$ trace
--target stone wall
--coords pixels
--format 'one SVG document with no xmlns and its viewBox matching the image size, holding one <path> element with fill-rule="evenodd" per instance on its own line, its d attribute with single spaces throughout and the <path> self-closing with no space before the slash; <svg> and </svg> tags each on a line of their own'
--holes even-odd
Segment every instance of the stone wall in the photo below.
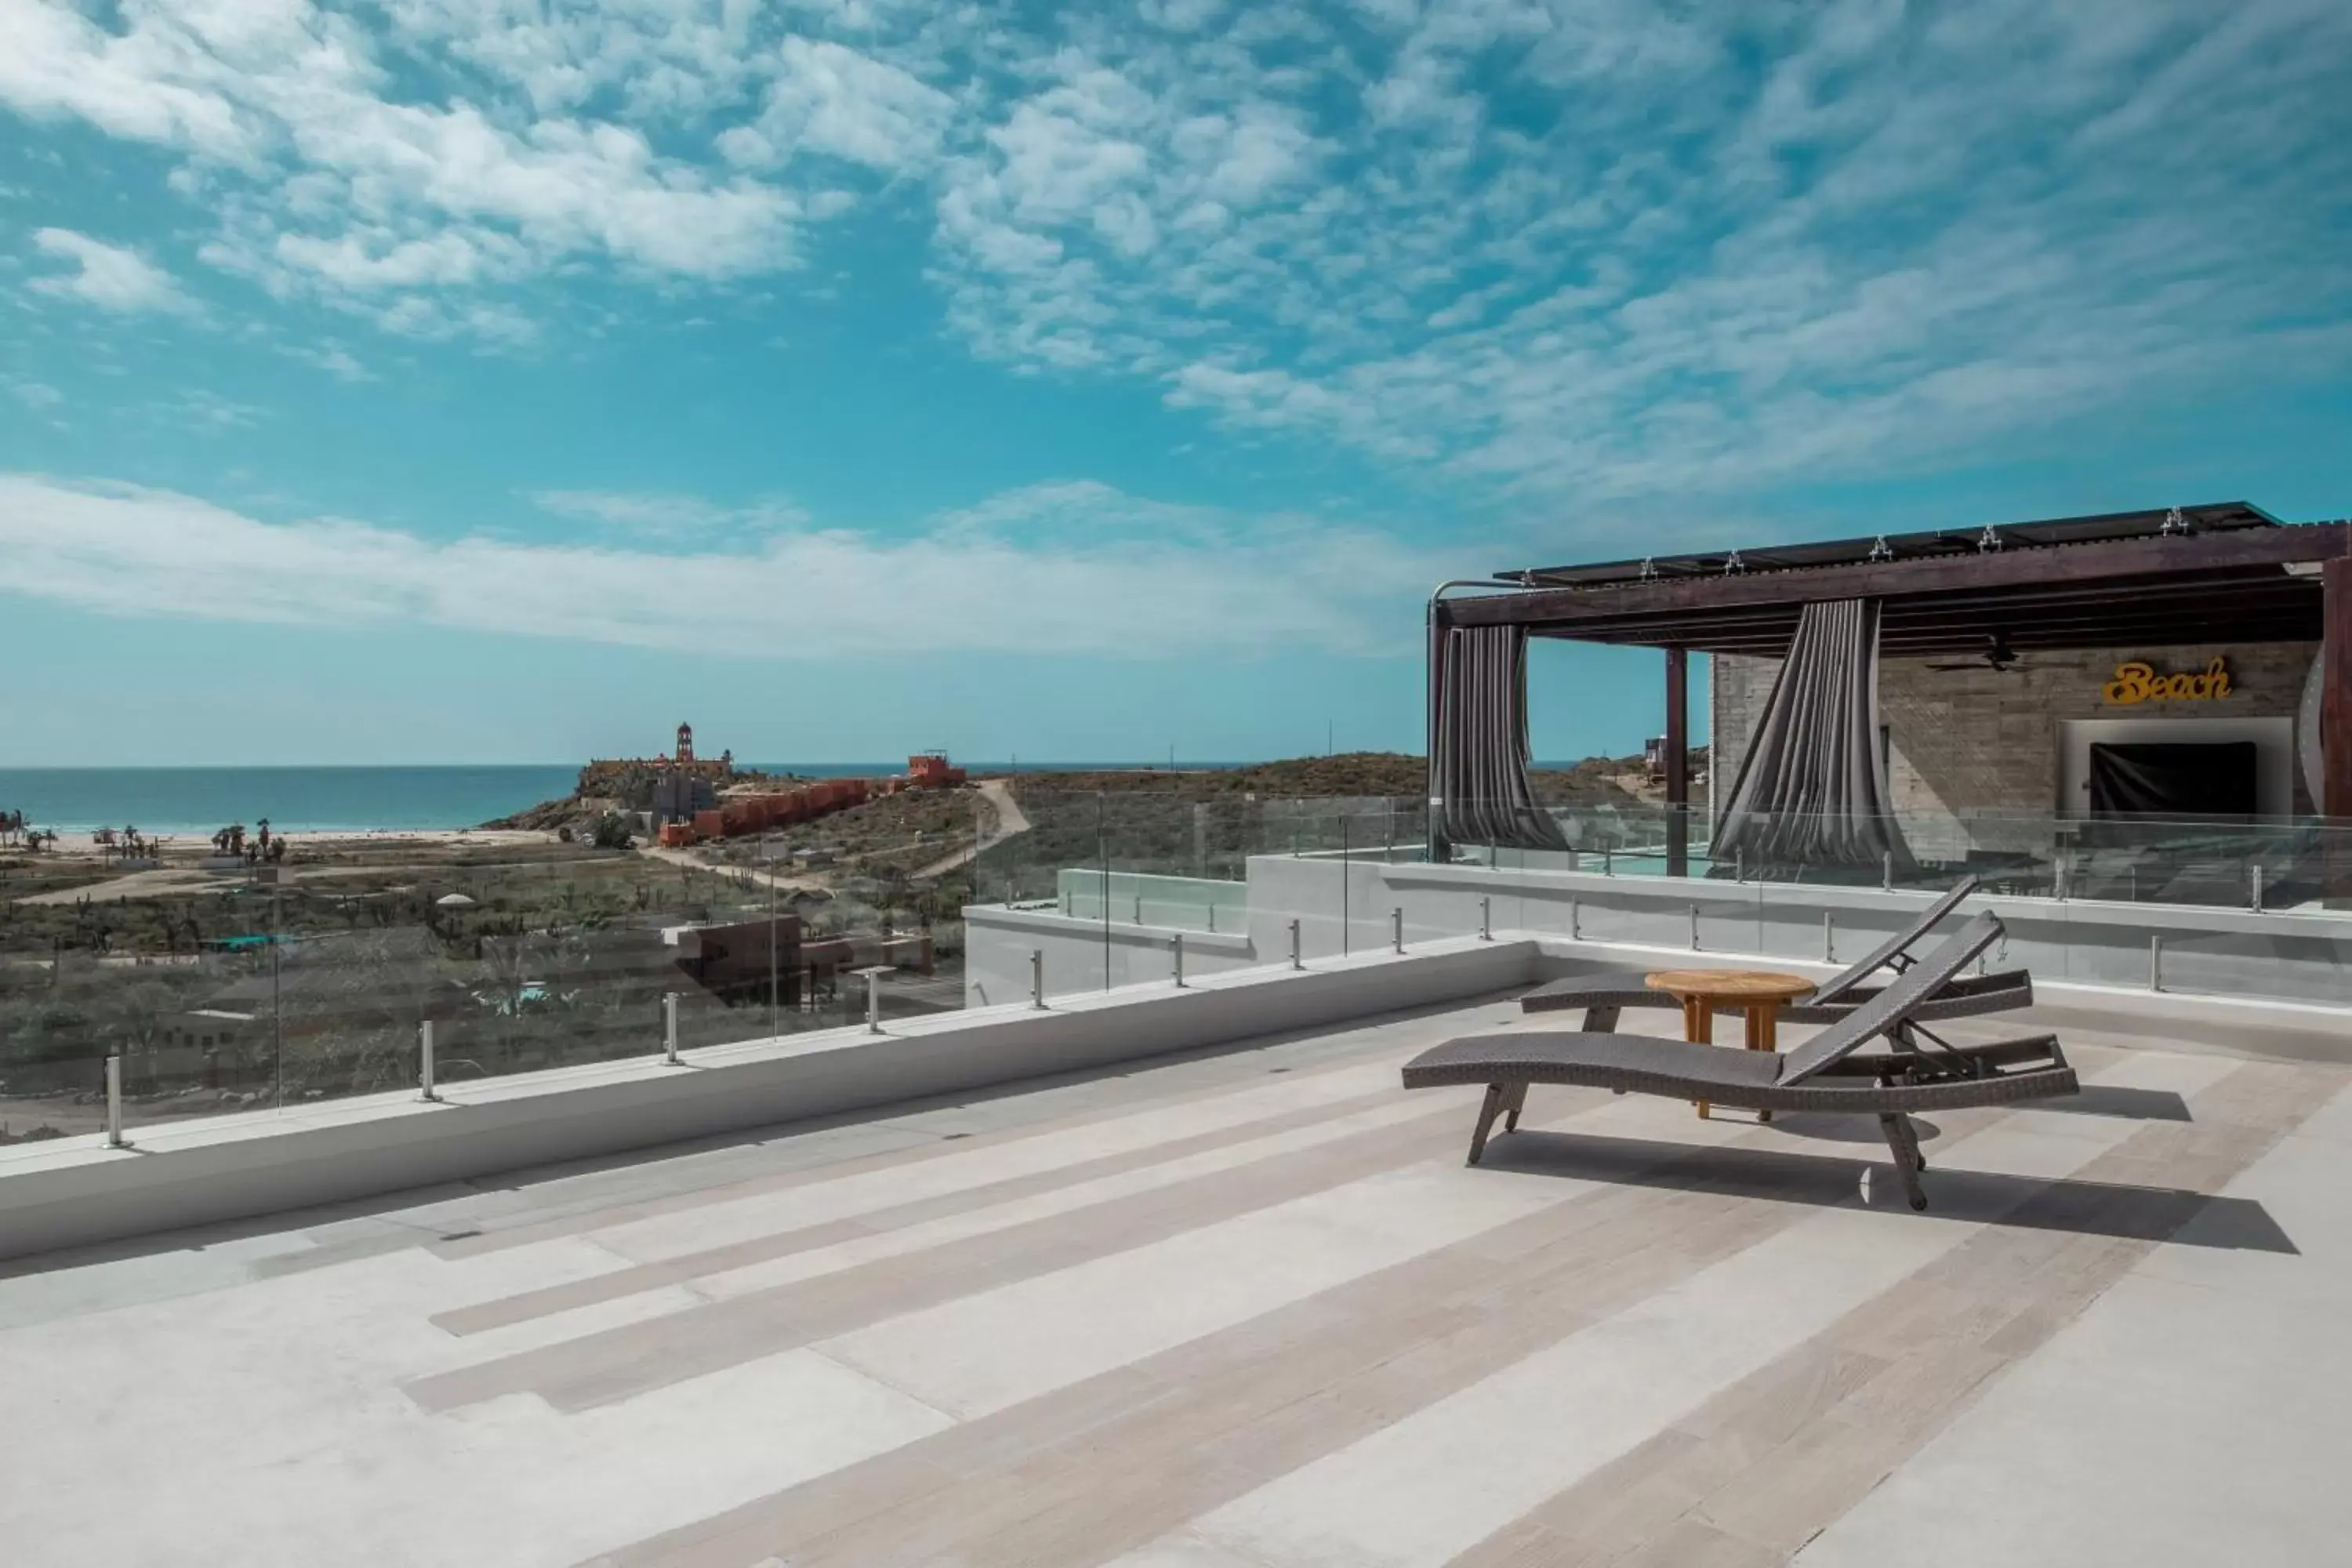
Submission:
<svg viewBox="0 0 2352 1568">
<path fill-rule="evenodd" d="M 2008 847 L 1987 840 L 1985 828 L 1961 829 L 1960 819 L 1980 812 L 2046 817 L 2058 805 L 2058 723 L 2063 721 L 2146 717 L 2293 718 L 2316 644 L 2284 643 L 2224 647 L 2205 645 L 2032 653 L 2011 670 L 1935 671 L 1924 660 L 1884 658 L 1880 672 L 1880 715 L 1890 732 L 1889 789 L 1916 850 L 1928 856 L 1961 852 L 1971 839 L 1981 848 Z M 1780 660 L 1723 656 L 1712 661 L 1713 731 L 1722 762 L 1717 806 L 1725 805 L 1779 670 Z M 2135 658 L 2165 672 L 2202 669 L 2217 655 L 2227 658 L 2232 694 L 2223 701 L 2156 700 L 2124 708 L 2106 704 L 2102 691 L 2118 664 Z M 2303 815 L 2315 809 L 2298 773 L 2294 784 L 2294 810 Z"/>
</svg>

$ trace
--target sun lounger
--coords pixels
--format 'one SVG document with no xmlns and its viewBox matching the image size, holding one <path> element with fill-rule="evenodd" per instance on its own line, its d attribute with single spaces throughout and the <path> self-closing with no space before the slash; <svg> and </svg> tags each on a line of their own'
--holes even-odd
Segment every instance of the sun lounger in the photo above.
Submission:
<svg viewBox="0 0 2352 1568">
<path fill-rule="evenodd" d="M 1406 1089 L 1472 1084 L 1487 1086 L 1470 1146 L 1469 1163 L 1478 1163 L 1498 1115 L 1515 1131 L 1528 1087 L 1536 1083 L 1580 1085 L 1763 1110 L 1865 1113 L 1878 1118 L 1912 1208 L 1927 1208 L 1918 1175 L 1925 1168 L 1911 1113 L 2002 1104 L 2076 1092 L 2078 1082 L 2054 1036 L 2044 1035 L 1987 1045 L 1952 1046 L 1918 1026 L 1925 1005 L 2002 934 L 1996 916 L 1978 916 L 1884 990 L 1852 1008 L 1801 1047 L 1787 1055 L 1606 1032 L 1502 1031 L 1458 1038 L 1423 1052 L 1402 1068 Z M 1883 1037 L 1887 1048 L 1862 1055 L 1859 1047 Z"/>
<path fill-rule="evenodd" d="M 1828 1024 L 1877 994 L 1880 987 L 1867 983 L 1883 969 L 1901 975 L 1916 962 L 1909 951 L 1977 889 L 1977 879 L 1967 876 L 1908 925 L 1858 962 L 1782 1010 L 1780 1020 L 1791 1024 Z M 1522 997 L 1522 1008 L 1529 1013 L 1584 1009 L 1583 1029 L 1595 1032 L 1614 1029 L 1625 1006 L 1678 1008 L 1683 1005 L 1676 995 L 1647 987 L 1644 970 L 1612 970 L 1569 977 L 1542 985 Z M 2004 1011 L 2032 1005 L 2031 976 L 2021 970 L 1976 975 L 1954 975 L 1917 1016 L 1920 1022 Z"/>
</svg>

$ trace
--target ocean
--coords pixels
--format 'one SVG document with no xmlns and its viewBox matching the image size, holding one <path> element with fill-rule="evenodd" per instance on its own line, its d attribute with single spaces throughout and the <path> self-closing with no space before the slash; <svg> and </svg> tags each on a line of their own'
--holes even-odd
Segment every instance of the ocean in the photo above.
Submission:
<svg viewBox="0 0 2352 1568">
<path fill-rule="evenodd" d="M 478 826 L 571 793 L 579 771 L 573 763 L 388 767 L 88 768 L 0 769 L 0 812 L 22 811 L 27 826 L 69 834 L 131 826 L 148 835 L 208 835 L 234 822 L 251 827 L 266 816 L 278 833 L 446 829 Z M 814 777 L 879 776 L 904 771 L 904 761 L 866 763 L 745 763 L 761 771 Z M 1052 772 L 1139 765 L 1132 763 L 1022 764 L 1022 771 Z M 1003 764 L 975 763 L 974 771 L 1003 771 Z"/>
</svg>

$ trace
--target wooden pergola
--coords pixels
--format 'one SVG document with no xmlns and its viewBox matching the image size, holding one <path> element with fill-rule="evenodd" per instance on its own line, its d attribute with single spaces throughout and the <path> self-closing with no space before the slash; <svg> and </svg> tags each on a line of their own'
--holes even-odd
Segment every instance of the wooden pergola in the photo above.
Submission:
<svg viewBox="0 0 2352 1568">
<path fill-rule="evenodd" d="M 1873 598 L 1881 605 L 1880 651 L 1888 658 L 1968 657 L 2000 642 L 2016 651 L 2126 647 L 2143 644 L 2321 642 L 2324 776 L 2317 804 L 2323 815 L 2352 825 L 2352 521 L 2287 525 L 2245 502 L 2177 509 L 1506 573 L 1494 581 L 1516 590 L 1432 602 L 1433 626 L 1513 626 L 1534 637 L 1659 647 L 1666 654 L 1665 724 L 1670 872 L 1686 875 L 1689 802 L 1687 655 L 1692 651 L 1779 658 L 1786 652 L 1806 603 Z"/>
</svg>

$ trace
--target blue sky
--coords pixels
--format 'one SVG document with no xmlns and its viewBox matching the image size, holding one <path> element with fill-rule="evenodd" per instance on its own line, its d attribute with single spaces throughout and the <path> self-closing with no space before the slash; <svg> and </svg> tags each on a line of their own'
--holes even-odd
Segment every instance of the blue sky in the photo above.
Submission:
<svg viewBox="0 0 2352 1568">
<path fill-rule="evenodd" d="M 2338 0 L 1638 5 L 1632 0 L 1318 6 L 1156 0 L 1133 7 L 841 3 L 205 0 L 0 0 L 0 764 L 561 760 L 656 745 L 680 716 L 743 756 L 876 760 L 933 745 L 974 757 L 1234 759 L 1420 742 L 1419 601 L 1433 581 L 1524 564 L 2242 497 L 2297 520 L 2352 510 L 2352 10 Z M 1657 657 L 1543 648 L 1533 694 L 1538 754 L 1629 749 L 1655 726 Z"/>
</svg>

